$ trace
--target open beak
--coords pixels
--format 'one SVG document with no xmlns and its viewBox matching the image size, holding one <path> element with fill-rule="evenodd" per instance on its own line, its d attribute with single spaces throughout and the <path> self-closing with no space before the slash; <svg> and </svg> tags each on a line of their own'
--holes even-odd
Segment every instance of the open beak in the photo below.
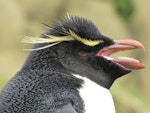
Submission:
<svg viewBox="0 0 150 113">
<path fill-rule="evenodd" d="M 121 51 L 129 50 L 134 49 L 139 49 L 137 48 L 145 49 L 143 45 L 139 42 L 135 40 L 128 39 L 126 40 L 117 40 L 113 41 L 116 43 L 112 45 L 102 49 L 97 53 L 97 56 L 103 57 L 107 59 L 108 60 L 110 60 L 116 64 L 126 69 L 130 70 L 137 69 L 141 69 L 145 67 L 144 64 L 141 63 L 137 60 L 132 58 L 126 57 L 122 57 L 114 58 L 108 57 L 114 53 Z"/>
</svg>

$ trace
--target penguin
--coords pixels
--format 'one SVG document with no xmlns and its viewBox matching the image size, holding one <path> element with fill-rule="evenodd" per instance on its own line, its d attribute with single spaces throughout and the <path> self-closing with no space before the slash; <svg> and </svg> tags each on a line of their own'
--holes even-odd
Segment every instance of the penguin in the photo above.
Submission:
<svg viewBox="0 0 150 113">
<path fill-rule="evenodd" d="M 0 93 L 0 113 L 115 113 L 115 108 L 112 96 L 109 90 L 114 82 L 114 81 L 123 76 L 129 73 L 133 70 L 140 69 L 144 68 L 145 66 L 137 60 L 133 58 L 125 57 L 118 57 L 114 58 L 110 56 L 116 52 L 135 49 L 139 48 L 144 49 L 144 46 L 139 42 L 135 40 L 130 39 L 122 40 L 114 40 L 102 34 L 98 29 L 93 22 L 85 18 L 76 16 L 71 16 L 61 20 L 57 22 L 44 33 L 43 33 L 41 37 L 28 37 L 23 40 L 23 42 L 35 44 L 24 64 L 20 70 L 4 87 Z"/>
</svg>

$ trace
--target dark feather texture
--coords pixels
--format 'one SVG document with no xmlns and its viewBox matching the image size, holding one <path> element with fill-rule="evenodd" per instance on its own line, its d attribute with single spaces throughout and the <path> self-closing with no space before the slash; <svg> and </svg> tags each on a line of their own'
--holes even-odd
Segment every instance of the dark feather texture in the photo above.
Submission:
<svg viewBox="0 0 150 113">
<path fill-rule="evenodd" d="M 101 34 L 96 26 L 90 21 L 86 19 L 78 17 L 69 17 L 66 19 L 61 21 L 54 24 L 53 27 L 43 34 L 41 38 L 48 39 L 49 42 L 45 43 L 35 44 L 34 47 L 35 49 L 41 47 L 46 46 L 52 43 L 52 41 L 58 42 L 57 44 L 37 51 L 32 51 L 21 69 L 7 84 L 0 93 L 0 113 L 84 113 L 84 101 L 81 97 L 79 93 L 79 89 L 81 89 L 85 81 L 76 77 L 72 74 L 78 74 L 82 77 L 85 77 L 90 80 L 97 84 L 105 89 L 109 89 L 115 80 L 120 77 L 132 71 L 131 70 L 123 68 L 119 65 L 110 59 L 104 56 L 105 55 L 101 56 L 101 49 L 106 54 L 108 49 L 113 48 L 116 42 L 109 38 Z M 133 45 L 133 47 L 143 47 L 140 44 L 136 42 L 136 46 Z M 63 42 L 59 40 L 56 41 L 55 38 L 64 38 Z M 135 43 L 133 40 L 131 44 Z M 112 54 L 109 50 L 110 54 Z M 69 37 L 69 39 L 66 38 Z"/>
</svg>

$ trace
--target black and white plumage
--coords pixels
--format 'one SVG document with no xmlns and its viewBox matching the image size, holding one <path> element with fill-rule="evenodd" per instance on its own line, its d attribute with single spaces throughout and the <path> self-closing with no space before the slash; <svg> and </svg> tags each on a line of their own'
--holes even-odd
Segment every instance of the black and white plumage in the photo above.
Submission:
<svg viewBox="0 0 150 113">
<path fill-rule="evenodd" d="M 21 70 L 10 80 L 0 93 L 0 113 L 115 113 L 114 104 L 109 89 L 115 80 L 120 77 L 130 72 L 134 69 L 144 68 L 144 65 L 137 60 L 131 58 L 123 57 L 115 58 L 111 58 L 110 55 L 118 51 L 127 50 L 137 48 L 144 48 L 142 44 L 137 41 L 133 40 L 113 40 L 101 34 L 95 25 L 90 21 L 86 19 L 78 17 L 68 17 L 68 18 L 57 23 L 48 31 L 42 35 L 42 38 L 30 38 L 25 40 L 25 42 L 32 43 L 38 43 L 34 47 Z"/>
</svg>

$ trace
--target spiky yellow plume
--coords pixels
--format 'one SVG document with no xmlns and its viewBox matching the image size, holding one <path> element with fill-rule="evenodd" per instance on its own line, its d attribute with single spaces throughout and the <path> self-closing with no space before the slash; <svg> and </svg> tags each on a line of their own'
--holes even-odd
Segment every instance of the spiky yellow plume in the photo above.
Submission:
<svg viewBox="0 0 150 113">
<path fill-rule="evenodd" d="M 43 47 L 38 48 L 34 49 L 24 49 L 27 50 L 39 50 L 44 49 L 50 47 L 51 47 L 65 41 L 71 41 L 75 40 L 79 41 L 84 44 L 88 46 L 95 46 L 101 43 L 102 42 L 104 41 L 102 40 L 91 40 L 83 38 L 77 35 L 77 34 L 70 30 L 68 31 L 64 30 L 64 32 L 69 36 L 57 36 L 45 34 L 43 35 L 47 36 L 47 38 L 33 37 L 27 37 L 27 36 L 21 41 L 25 43 L 40 44 L 45 43 L 49 43 L 49 44 Z"/>
<path fill-rule="evenodd" d="M 91 40 L 83 38 L 82 38 L 75 33 L 73 31 L 69 30 L 71 36 L 75 39 L 79 41 L 88 46 L 95 46 L 101 43 L 102 42 L 104 41 L 102 40 Z"/>
</svg>

